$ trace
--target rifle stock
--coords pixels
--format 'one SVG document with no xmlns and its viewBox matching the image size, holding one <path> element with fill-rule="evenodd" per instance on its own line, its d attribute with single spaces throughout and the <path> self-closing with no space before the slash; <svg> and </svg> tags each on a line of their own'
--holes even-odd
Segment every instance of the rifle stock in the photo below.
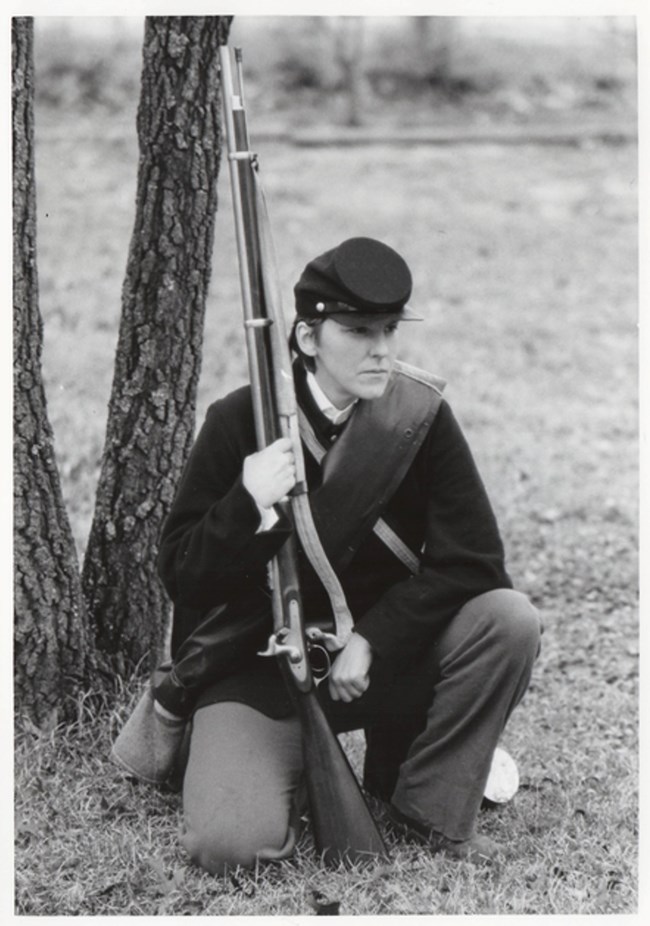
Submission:
<svg viewBox="0 0 650 926">
<path fill-rule="evenodd" d="M 237 49 L 238 93 L 234 91 L 229 47 L 220 47 L 221 84 L 237 242 L 244 321 L 257 441 L 260 450 L 281 435 L 292 438 L 298 479 L 287 514 L 294 524 L 297 512 L 301 525 L 310 520 L 289 352 L 274 268 L 270 266 L 268 233 L 260 240 L 260 188 L 256 156 L 250 153 L 242 89 L 241 56 Z M 276 655 L 301 723 L 305 769 L 315 845 L 325 864 L 356 863 L 378 857 L 387 858 L 387 850 L 343 750 L 320 705 L 309 660 L 299 583 L 296 543 L 292 535 L 270 564 L 269 579 L 273 595 L 274 631 L 271 650 Z"/>
</svg>

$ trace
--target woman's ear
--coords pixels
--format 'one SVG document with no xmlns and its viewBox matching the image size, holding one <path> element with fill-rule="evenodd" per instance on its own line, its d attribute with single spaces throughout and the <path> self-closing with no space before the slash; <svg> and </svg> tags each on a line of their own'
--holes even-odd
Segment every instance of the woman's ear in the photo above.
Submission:
<svg viewBox="0 0 650 926">
<path fill-rule="evenodd" d="M 310 357 L 315 357 L 317 352 L 316 332 L 316 328 L 300 320 L 296 325 L 295 332 L 296 342 L 302 353 Z"/>
</svg>

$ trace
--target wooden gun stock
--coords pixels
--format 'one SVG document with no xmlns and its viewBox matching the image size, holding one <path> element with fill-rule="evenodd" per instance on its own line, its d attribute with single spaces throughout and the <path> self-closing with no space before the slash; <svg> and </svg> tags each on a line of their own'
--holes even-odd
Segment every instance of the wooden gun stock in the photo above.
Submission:
<svg viewBox="0 0 650 926">
<path fill-rule="evenodd" d="M 388 854 L 381 835 L 366 803 L 343 749 L 331 729 L 313 689 L 294 698 L 301 722 L 308 792 L 315 843 L 324 863 L 330 867 L 341 863 L 356 864 L 376 858 L 388 859 Z"/>
<path fill-rule="evenodd" d="M 234 91 L 229 47 L 220 47 L 221 85 L 232 191 L 247 349 L 257 441 L 260 450 L 282 435 L 292 438 L 298 480 L 292 505 L 287 507 L 287 516 L 295 523 L 291 510 L 298 511 L 302 527 L 308 506 L 288 343 L 273 270 L 268 265 L 268 229 L 261 242 L 258 207 L 260 191 L 256 157 L 249 148 L 241 75 L 241 54 L 237 50 L 238 92 Z M 387 858 L 387 850 L 347 758 L 320 705 L 309 661 L 300 591 L 295 538 L 291 536 L 270 564 L 269 575 L 273 596 L 274 632 L 270 649 L 276 656 L 286 683 L 292 695 L 301 724 L 305 768 L 315 845 L 325 864 L 356 863 L 378 857 Z"/>
</svg>

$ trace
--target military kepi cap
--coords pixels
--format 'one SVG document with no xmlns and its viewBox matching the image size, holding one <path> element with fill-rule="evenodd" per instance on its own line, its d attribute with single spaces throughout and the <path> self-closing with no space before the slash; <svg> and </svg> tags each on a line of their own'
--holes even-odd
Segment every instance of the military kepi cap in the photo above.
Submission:
<svg viewBox="0 0 650 926">
<path fill-rule="evenodd" d="M 366 315 L 397 314 L 404 320 L 420 319 L 407 305 L 412 289 L 412 277 L 406 262 L 394 249 L 375 239 L 364 237 L 355 237 L 346 240 L 308 263 L 294 288 L 297 316 L 304 318 L 317 318 L 325 316 L 357 313 Z"/>
</svg>

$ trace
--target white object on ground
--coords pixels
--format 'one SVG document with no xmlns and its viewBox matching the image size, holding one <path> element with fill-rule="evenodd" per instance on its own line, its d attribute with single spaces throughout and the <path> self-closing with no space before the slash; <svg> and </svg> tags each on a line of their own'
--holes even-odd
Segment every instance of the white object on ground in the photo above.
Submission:
<svg viewBox="0 0 650 926">
<path fill-rule="evenodd" d="M 519 775 L 517 767 L 513 759 L 504 749 L 497 747 L 494 753 L 488 778 L 484 792 L 484 797 L 493 803 L 500 804 L 506 803 L 513 798 L 519 788 Z"/>
</svg>

